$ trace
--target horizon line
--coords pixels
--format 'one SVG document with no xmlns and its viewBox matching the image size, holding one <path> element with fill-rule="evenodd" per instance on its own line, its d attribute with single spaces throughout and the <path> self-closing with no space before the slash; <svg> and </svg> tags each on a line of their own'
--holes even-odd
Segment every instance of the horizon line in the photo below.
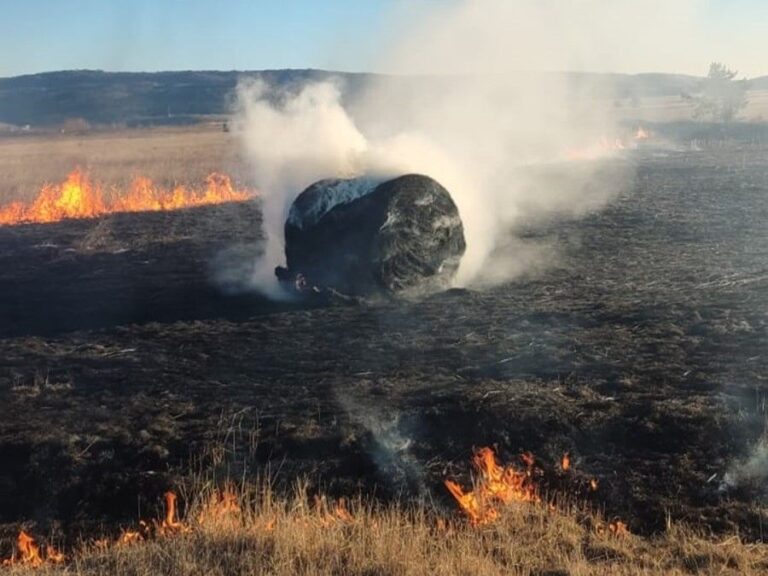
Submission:
<svg viewBox="0 0 768 576">
<path fill-rule="evenodd" d="M 363 76 L 384 76 L 410 78 L 443 78 L 477 76 L 497 76 L 531 74 L 562 74 L 635 77 L 642 76 L 674 76 L 700 79 L 706 76 L 680 72 L 621 72 L 578 70 L 520 70 L 507 73 L 482 74 L 476 73 L 457 73 L 451 74 L 429 73 L 402 73 L 331 69 L 308 67 L 286 67 L 282 68 L 238 69 L 194 69 L 188 68 L 153 70 L 112 70 L 96 68 L 72 68 L 45 70 L 7 76 L 0 76 L 0 80 L 10 80 L 20 78 L 53 74 L 76 73 L 127 74 L 131 75 L 146 74 L 203 73 L 239 73 L 243 74 L 271 72 L 311 72 Z M 747 81 L 767 77 L 768 73 L 756 76 L 739 78 Z"/>
</svg>

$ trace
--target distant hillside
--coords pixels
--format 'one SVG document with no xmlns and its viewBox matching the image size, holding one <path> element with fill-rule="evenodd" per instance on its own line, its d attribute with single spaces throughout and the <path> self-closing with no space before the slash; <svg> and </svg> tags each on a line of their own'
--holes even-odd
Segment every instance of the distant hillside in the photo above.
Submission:
<svg viewBox="0 0 768 576">
<path fill-rule="evenodd" d="M 348 83 L 359 84 L 365 75 L 339 74 L 314 70 L 275 70 L 275 71 L 241 72 L 200 71 L 145 73 L 115 73 L 96 71 L 72 71 L 54 72 L 0 79 L 0 123 L 20 125 L 55 125 L 78 117 L 97 124 L 128 123 L 178 124 L 193 121 L 200 117 L 228 113 L 231 96 L 240 77 L 261 78 L 270 85 L 286 88 L 339 75 Z"/>
<path fill-rule="evenodd" d="M 317 70 L 273 70 L 248 72 L 228 71 L 193 71 L 146 73 L 116 73 L 97 71 L 62 71 L 0 79 L 0 124 L 43 126 L 55 126 L 78 118 L 94 124 L 174 124 L 194 122 L 206 116 L 227 114 L 237 79 L 244 77 L 261 78 L 276 91 L 298 87 L 305 83 L 334 77 L 340 79 L 347 97 L 361 89 L 365 81 L 374 75 L 342 73 Z M 695 89 L 699 79 L 691 76 L 662 74 L 621 75 L 615 74 L 586 74 L 568 73 L 567 77 L 570 84 L 578 88 L 599 86 L 600 95 L 621 98 L 639 98 L 651 96 L 674 95 Z M 377 78 L 402 84 L 430 82 L 424 78 L 397 78 L 381 76 Z M 753 81 L 768 84 L 768 77 Z M 525 82 L 526 75 L 522 74 L 519 79 Z"/>
<path fill-rule="evenodd" d="M 763 76 L 749 80 L 749 88 L 753 90 L 768 90 L 768 76 Z"/>
</svg>

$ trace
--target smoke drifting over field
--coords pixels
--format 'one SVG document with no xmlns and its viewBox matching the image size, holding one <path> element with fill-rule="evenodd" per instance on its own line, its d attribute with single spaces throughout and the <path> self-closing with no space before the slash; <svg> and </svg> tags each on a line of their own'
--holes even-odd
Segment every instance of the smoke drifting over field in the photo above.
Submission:
<svg viewBox="0 0 768 576">
<path fill-rule="evenodd" d="M 274 267 L 284 262 L 283 239 L 283 227 L 290 203 L 307 186 L 320 178 L 353 176 L 361 169 L 357 158 L 366 150 L 367 142 L 339 102 L 340 96 L 337 88 L 331 84 L 325 83 L 310 85 L 278 105 L 269 100 L 267 86 L 260 82 L 246 82 L 238 87 L 237 98 L 238 106 L 237 127 L 252 163 L 263 198 L 262 208 L 266 242 L 265 251 L 255 269 L 253 280 L 255 288 L 275 298 L 281 295 L 274 274 Z"/>
<path fill-rule="evenodd" d="M 370 82 L 363 91 L 341 100 L 341 88 L 329 83 L 310 85 L 293 94 L 270 95 L 262 84 L 242 83 L 237 93 L 239 128 L 263 195 L 268 246 L 254 284 L 267 293 L 274 289 L 273 268 L 283 261 L 282 228 L 289 205 L 302 189 L 320 178 L 366 174 L 424 173 L 438 180 L 452 193 L 464 223 L 468 247 L 456 280 L 459 285 L 497 283 L 538 266 L 549 250 L 510 241 L 510 231 L 530 219 L 560 215 L 578 215 L 600 206 L 632 178 L 630 173 L 598 179 L 599 162 L 575 162 L 557 179 L 542 180 L 540 166 L 567 161 L 573 152 L 620 133 L 608 98 L 599 86 L 570 82 L 568 75 L 542 72 L 520 72 L 523 62 L 529 70 L 579 70 L 606 64 L 622 46 L 615 24 L 647 21 L 653 10 L 644 3 L 642 10 L 629 2 L 588 1 L 566 8 L 561 3 L 485 1 L 451 3 L 447 8 L 433 5 L 418 18 L 410 20 L 381 52 L 385 57 L 371 67 L 433 76 L 387 78 Z M 684 12 L 655 3 L 657 25 L 663 25 L 658 14 L 673 12 L 673 23 Z M 592 18 L 589 14 L 599 10 L 605 18 Z"/>
</svg>

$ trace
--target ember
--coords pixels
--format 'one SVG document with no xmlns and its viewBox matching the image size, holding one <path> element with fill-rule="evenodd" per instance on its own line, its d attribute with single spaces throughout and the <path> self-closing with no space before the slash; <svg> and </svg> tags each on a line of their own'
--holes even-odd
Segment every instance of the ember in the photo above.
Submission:
<svg viewBox="0 0 768 576">
<path fill-rule="evenodd" d="M 214 172 L 207 177 L 205 186 L 201 189 L 192 189 L 181 186 L 168 189 L 155 185 L 149 178 L 139 176 L 135 178 L 127 192 L 112 189 L 106 192 L 101 184 L 92 181 L 86 171 L 76 167 L 62 184 L 46 184 L 32 203 L 14 202 L 0 207 L 0 225 L 12 225 L 28 223 L 48 223 L 68 219 L 92 218 L 119 212 L 162 211 L 247 200 L 254 196 L 252 192 L 235 189 L 229 176 Z"/>
</svg>

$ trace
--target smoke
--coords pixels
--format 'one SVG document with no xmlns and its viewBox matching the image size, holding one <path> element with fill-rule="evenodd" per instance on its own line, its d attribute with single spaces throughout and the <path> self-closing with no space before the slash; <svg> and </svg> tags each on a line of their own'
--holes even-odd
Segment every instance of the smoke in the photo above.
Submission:
<svg viewBox="0 0 768 576">
<path fill-rule="evenodd" d="M 266 293 L 275 293 L 274 266 L 283 263 L 282 229 L 289 204 L 306 186 L 321 178 L 417 172 L 436 178 L 451 192 L 464 224 L 468 248 L 456 278 L 458 285 L 479 285 L 503 282 L 526 271 L 540 269 L 551 256 L 550 248 L 511 241 L 515 228 L 542 219 L 578 216 L 598 208 L 631 181 L 631 171 L 607 171 L 600 162 L 565 162 L 573 151 L 621 134 L 612 107 L 612 95 L 603 77 L 566 75 L 545 70 L 576 70 L 610 62 L 612 53 L 622 49 L 616 24 L 649 20 L 649 7 L 628 1 L 585 0 L 570 8 L 559 2 L 488 0 L 465 1 L 431 5 L 406 21 L 396 9 L 390 22 L 390 39 L 381 46 L 382 61 L 372 63 L 372 68 L 425 76 L 385 76 L 369 80 L 363 90 L 347 91 L 342 102 L 342 86 L 329 82 L 315 83 L 293 93 L 273 94 L 261 83 L 242 83 L 237 92 L 239 130 L 263 197 L 267 248 L 254 276 L 254 285 Z M 650 3 L 664 13 L 663 5 L 655 0 Z M 676 8 L 673 20 L 682 13 Z"/>
<path fill-rule="evenodd" d="M 768 496 L 768 409 L 765 396 L 759 395 L 753 398 L 751 394 L 744 398 L 736 399 L 738 407 L 736 411 L 740 421 L 735 430 L 735 434 L 752 436 L 759 429 L 759 435 L 748 441 L 748 448 L 742 456 L 734 458 L 729 464 L 727 470 L 723 475 L 719 488 L 721 492 L 726 492 L 736 489 L 748 489 L 755 490 L 763 497 Z"/>
<path fill-rule="evenodd" d="M 397 491 L 406 491 L 414 495 L 422 496 L 428 494 L 423 466 L 413 452 L 414 442 L 407 428 L 398 413 L 386 413 L 372 403 L 355 399 L 348 395 L 337 394 L 336 399 L 340 408 L 355 425 L 365 431 L 367 437 L 361 439 L 364 447 L 377 469 L 380 476 L 385 479 L 390 487 Z"/>
<path fill-rule="evenodd" d="M 266 242 L 264 252 L 254 270 L 252 281 L 257 289 L 275 298 L 282 295 L 275 282 L 274 267 L 283 261 L 283 227 L 290 203 L 301 190 L 314 181 L 322 178 L 352 176 L 359 171 L 358 157 L 366 150 L 366 140 L 340 104 L 340 95 L 337 87 L 330 83 L 312 84 L 278 102 L 272 101 L 267 85 L 260 81 L 245 81 L 238 86 L 235 128 L 240 136 L 257 179 L 257 184 L 262 194 L 262 212 Z"/>
<path fill-rule="evenodd" d="M 768 439 L 764 436 L 755 444 L 747 458 L 743 460 L 732 463 L 728 470 L 724 475 L 720 487 L 720 491 L 726 491 L 738 487 L 748 486 L 763 487 L 768 479 Z"/>
</svg>

